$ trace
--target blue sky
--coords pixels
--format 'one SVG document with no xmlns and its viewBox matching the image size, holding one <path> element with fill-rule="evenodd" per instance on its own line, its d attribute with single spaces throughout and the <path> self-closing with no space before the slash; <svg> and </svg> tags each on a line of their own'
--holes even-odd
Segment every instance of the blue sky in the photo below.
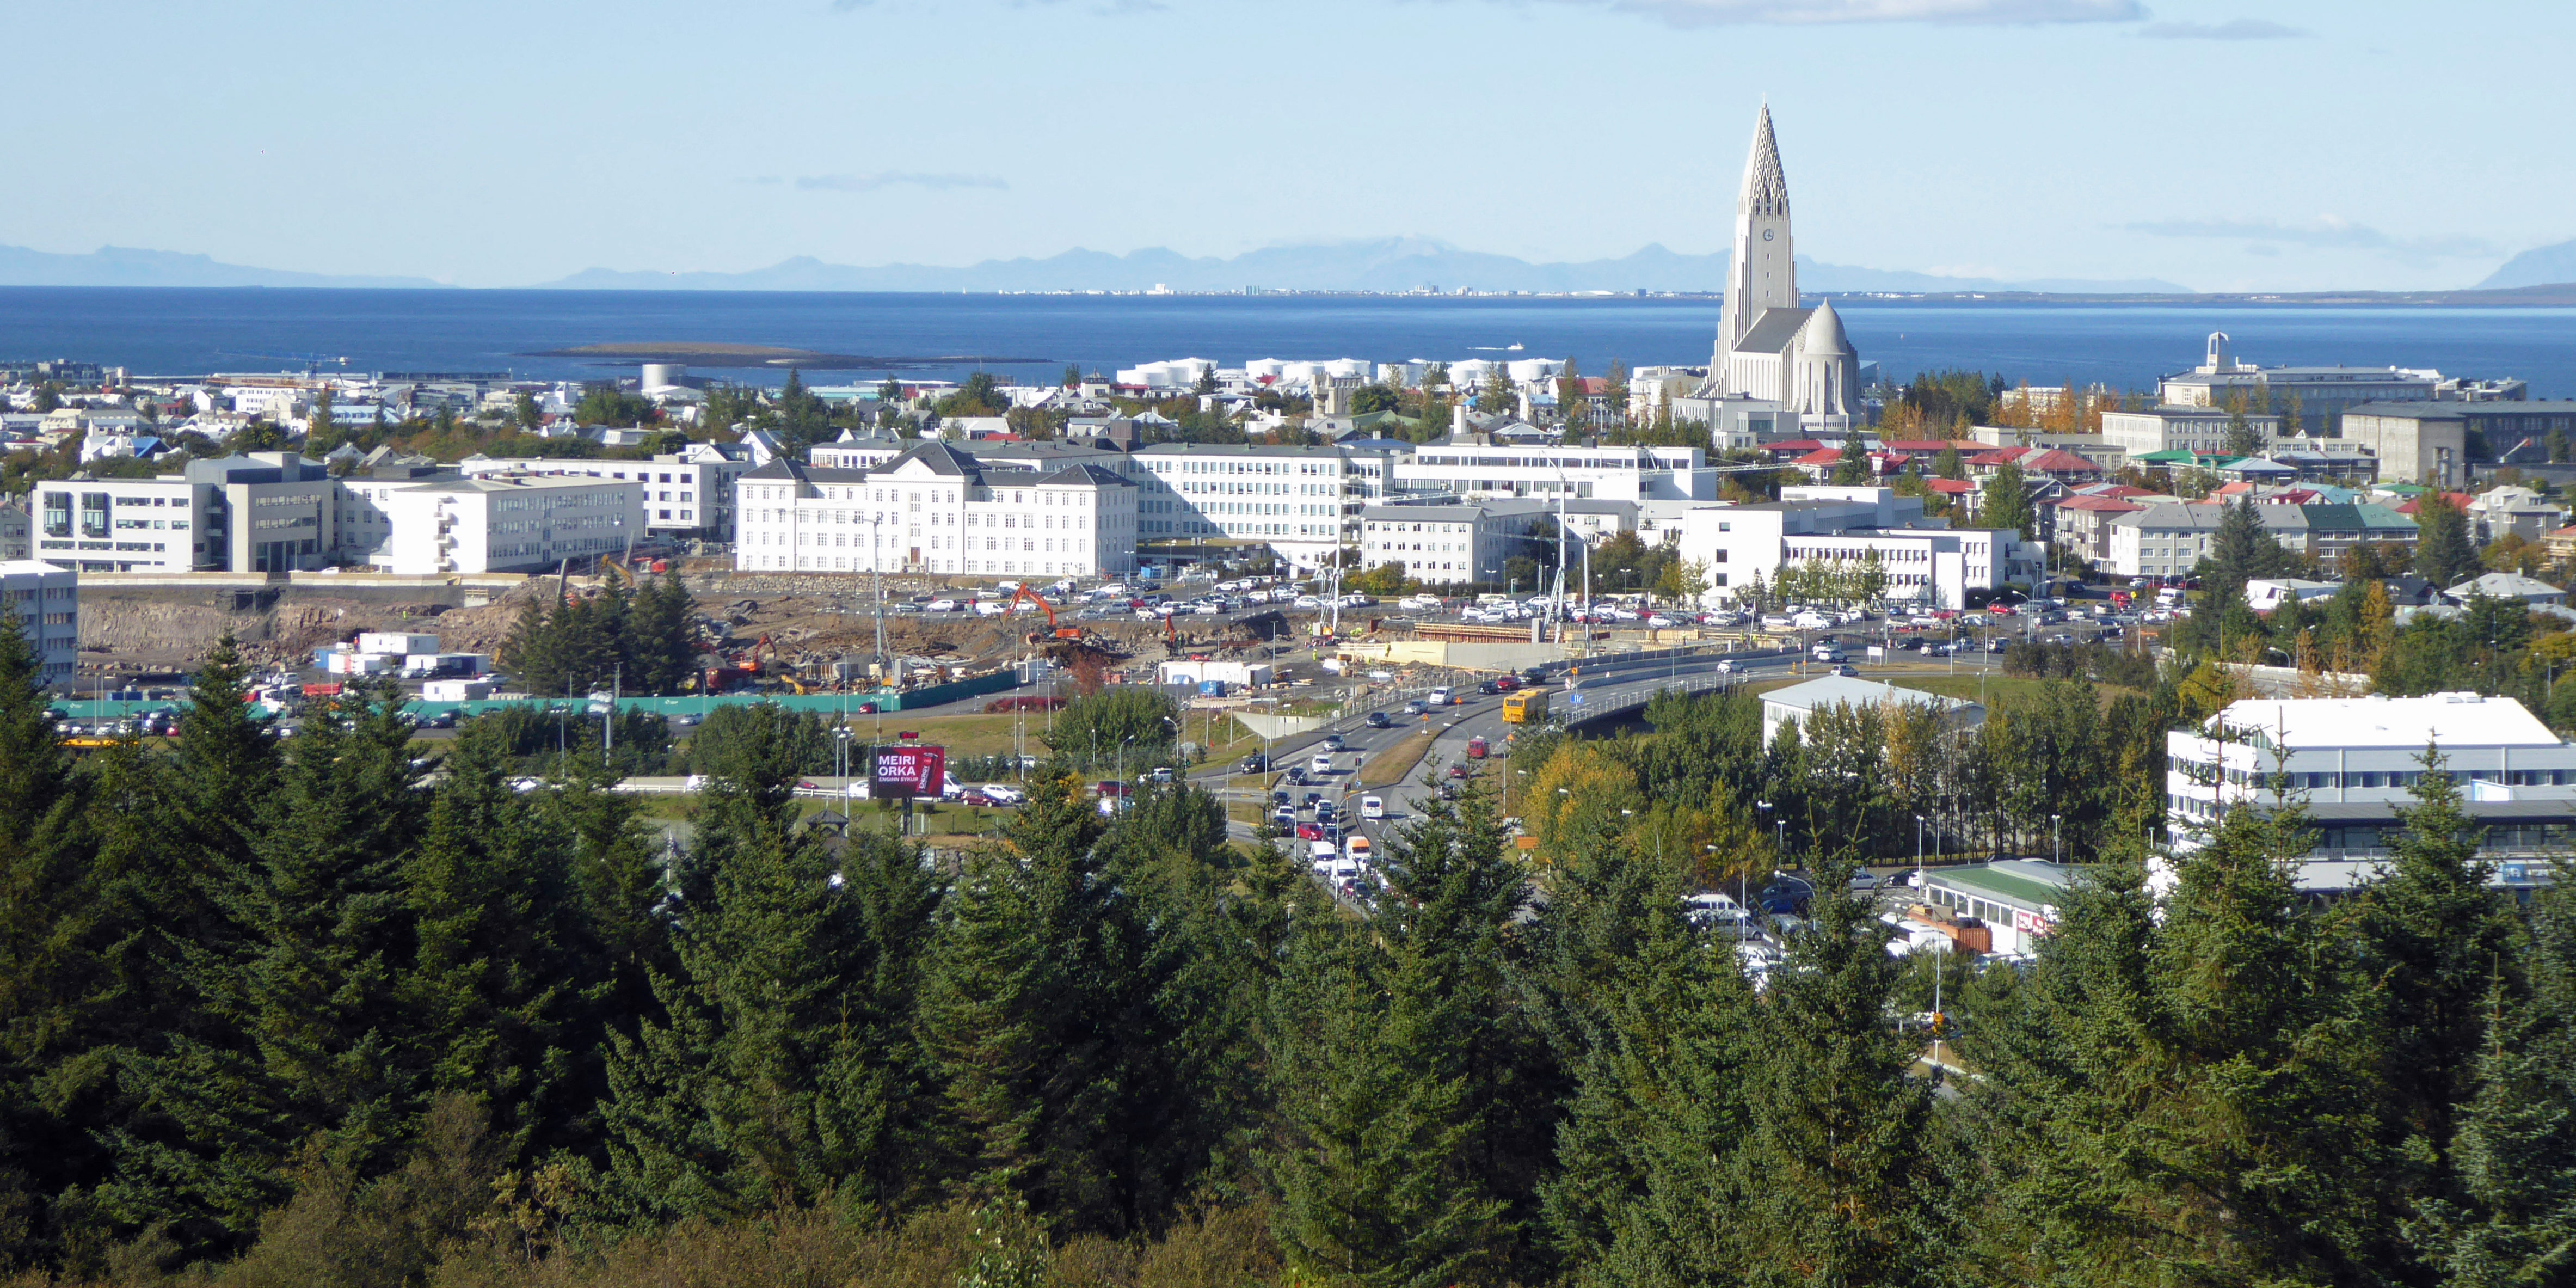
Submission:
<svg viewBox="0 0 2576 1288">
<path fill-rule="evenodd" d="M 2567 144 L 2576 7 L 2560 3 L 2254 3 L 2234 0 L 735 0 L 725 4 L 574 0 L 377 5 L 90 2 L 12 7 L 10 114 L 20 147 L 0 210 L 0 242 L 75 253 L 108 244 L 208 253 L 232 262 L 324 272 L 417 274 L 468 286 L 534 283 L 587 267 L 740 270 L 803 254 L 838 263 L 938 262 L 1155 246 L 1217 256 L 1269 244 L 1408 233 L 1542 261 L 1618 257 L 1652 241 L 1693 253 L 1724 245 L 1753 112 L 1766 93 L 1775 111 L 1804 254 L 1837 264 L 2011 277 L 2162 277 L 2202 289 L 2430 288 L 2474 283 L 2515 250 L 2576 237 L 2576 178 Z"/>
</svg>

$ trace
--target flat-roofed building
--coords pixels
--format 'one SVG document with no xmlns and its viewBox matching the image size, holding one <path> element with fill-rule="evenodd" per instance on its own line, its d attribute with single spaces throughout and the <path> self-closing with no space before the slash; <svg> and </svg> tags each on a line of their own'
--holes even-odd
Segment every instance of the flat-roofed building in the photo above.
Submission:
<svg viewBox="0 0 2576 1288">
<path fill-rule="evenodd" d="M 380 501 L 391 523 L 385 570 L 403 576 L 543 571 L 560 566 L 565 560 L 588 561 L 620 555 L 644 534 L 641 482 L 567 476 L 506 476 L 416 483 L 390 491 Z"/>
<path fill-rule="evenodd" d="M 1974 728 L 1985 719 L 1985 708 L 1974 702 L 1852 677 L 1828 676 L 1761 694 L 1764 746 L 1771 746 L 1793 721 L 1799 733 L 1813 722 L 1819 713 L 1835 708 L 1921 708 L 1939 712 L 1956 728 Z"/>
<path fill-rule="evenodd" d="M 77 574 L 42 560 L 0 560 L 0 604 L 17 617 L 22 634 L 35 654 L 38 684 L 66 694 L 76 687 L 79 599 Z"/>
<path fill-rule="evenodd" d="M 1401 561 L 1409 578 L 1440 585 L 1505 584 L 1504 562 L 1516 554 L 1538 554 L 1528 539 L 1543 521 L 1555 518 L 1554 507 L 1544 502 L 1496 500 L 1476 503 L 1383 505 L 1366 506 L 1361 516 L 1360 553 L 1365 567 Z"/>
<path fill-rule="evenodd" d="M 1679 515 L 1679 556 L 1706 565 L 1708 584 L 1701 601 L 1714 607 L 1732 604 L 1752 586 L 1776 584 L 1785 565 L 1810 562 L 1877 559 L 1886 575 L 1886 599 L 1929 607 L 1964 608 L 1967 594 L 2037 577 L 2044 560 L 2041 546 L 2021 541 L 2015 531 L 1948 527 L 1945 521 L 1924 518 L 1922 498 L 1897 496 L 1891 488 L 1817 486 L 1783 487 L 1780 501 L 1698 507 Z"/>
</svg>

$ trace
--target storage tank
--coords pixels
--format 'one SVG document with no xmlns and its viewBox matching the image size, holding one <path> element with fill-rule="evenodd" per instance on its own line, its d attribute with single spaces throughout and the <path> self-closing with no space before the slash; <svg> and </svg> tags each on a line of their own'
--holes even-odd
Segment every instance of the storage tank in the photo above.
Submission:
<svg viewBox="0 0 2576 1288">
<path fill-rule="evenodd" d="M 640 387 L 645 390 L 682 385 L 686 365 L 671 363 L 648 363 L 641 366 Z"/>
</svg>

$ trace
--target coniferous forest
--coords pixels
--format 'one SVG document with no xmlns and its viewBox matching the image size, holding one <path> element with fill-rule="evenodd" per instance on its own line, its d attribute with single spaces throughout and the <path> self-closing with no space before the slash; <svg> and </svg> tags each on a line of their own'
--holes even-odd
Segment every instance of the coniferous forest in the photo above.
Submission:
<svg viewBox="0 0 2576 1288">
<path fill-rule="evenodd" d="M 0 1255 L 15 1283 L 438 1286 L 748 1284 L 1107 1288 L 1839 1285 L 2546 1285 L 2576 1279 L 2576 872 L 2524 907 L 2488 889 L 2455 787 L 2428 774 L 2386 879 L 2331 905 L 2301 898 L 2283 861 L 2304 848 L 2297 810 L 2229 815 L 2196 855 L 2151 889 L 2138 829 L 2104 824 L 2071 856 L 2093 865 L 2034 965 L 1944 975 L 1943 1078 L 1926 1076 L 1931 964 L 1893 956 L 1873 906 L 1841 891 L 1856 856 L 1902 850 L 1900 812 L 1828 797 L 1809 923 L 1761 988 L 1682 909 L 1719 867 L 1772 859 L 1746 797 L 1782 772 L 1738 698 L 1666 700 L 1650 733 L 1518 749 L 1566 787 L 1527 853 L 1477 792 L 1404 828 L 1373 915 L 1332 903 L 1298 862 L 1229 843 L 1221 804 L 1190 788 L 1150 792 L 1113 824 L 1051 775 L 996 846 L 951 863 L 879 833 L 836 837 L 796 824 L 797 747 L 750 720 L 691 767 L 712 780 L 675 848 L 580 755 L 539 791 L 512 791 L 507 732 L 484 722 L 422 744 L 381 695 L 273 741 L 249 719 L 228 653 L 204 671 L 177 737 L 72 756 L 58 744 L 24 640 L 0 623 Z M 2136 754 L 2086 742 L 2076 783 L 2140 778 Z M 1683 846 L 1632 820 L 1683 804 L 1716 821 Z"/>
</svg>

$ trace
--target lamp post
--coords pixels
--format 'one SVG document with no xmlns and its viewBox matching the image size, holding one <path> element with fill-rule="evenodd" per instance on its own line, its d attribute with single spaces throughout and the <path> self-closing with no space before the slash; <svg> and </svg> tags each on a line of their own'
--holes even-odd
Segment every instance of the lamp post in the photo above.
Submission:
<svg viewBox="0 0 2576 1288">
<path fill-rule="evenodd" d="M 2060 842 L 2060 828 L 2061 816 L 2057 814 L 2052 814 L 2052 862 L 2062 863 L 2062 850 Z"/>
<path fill-rule="evenodd" d="M 1130 792 L 1130 786 L 1124 776 L 1123 761 L 1125 748 L 1137 741 L 1133 735 L 1123 737 L 1116 754 L 1117 795 L 1113 799 L 1113 813 L 1124 813 Z"/>
</svg>

